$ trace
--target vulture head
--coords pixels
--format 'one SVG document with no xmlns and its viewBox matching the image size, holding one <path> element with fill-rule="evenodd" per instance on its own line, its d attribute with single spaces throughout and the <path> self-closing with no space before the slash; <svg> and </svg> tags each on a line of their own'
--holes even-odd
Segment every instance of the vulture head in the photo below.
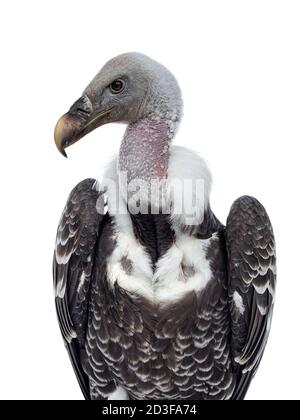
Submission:
<svg viewBox="0 0 300 420">
<path fill-rule="evenodd" d="M 180 89 L 175 78 L 169 70 L 159 63 L 141 53 L 127 53 L 116 57 L 107 62 L 84 91 L 81 97 L 71 106 L 70 110 L 59 119 L 55 129 L 55 142 L 59 151 L 66 157 L 65 149 L 76 142 L 95 129 L 105 124 L 116 122 L 123 122 L 131 126 L 143 120 L 147 122 L 139 126 L 141 141 L 145 140 L 142 130 L 145 126 L 159 133 L 160 141 L 166 146 L 165 142 L 173 137 L 177 126 L 180 120 L 182 111 L 182 102 Z"/>
<path fill-rule="evenodd" d="M 172 196 L 174 195 L 170 180 L 181 176 L 182 180 L 187 179 L 205 179 L 205 199 L 199 196 L 197 203 L 197 209 L 207 206 L 211 180 L 209 172 L 204 162 L 189 151 L 170 148 L 171 141 L 175 135 L 181 119 L 183 106 L 180 88 L 173 74 L 161 64 L 140 53 L 125 53 L 114 58 L 107 62 L 83 92 L 82 96 L 71 106 L 70 110 L 59 119 L 55 129 L 55 142 L 59 151 L 66 157 L 65 149 L 73 144 L 95 129 L 105 124 L 116 122 L 126 123 L 127 127 L 120 148 L 115 172 L 118 176 L 118 185 L 125 202 L 129 205 L 128 197 L 133 194 L 135 198 L 134 204 L 139 203 L 161 209 L 163 205 L 161 198 L 169 205 L 174 205 Z M 181 203 L 181 190 L 178 188 L 178 202 Z M 137 195 L 135 181 L 140 182 Z M 107 178 L 115 178 L 113 174 Z"/>
</svg>

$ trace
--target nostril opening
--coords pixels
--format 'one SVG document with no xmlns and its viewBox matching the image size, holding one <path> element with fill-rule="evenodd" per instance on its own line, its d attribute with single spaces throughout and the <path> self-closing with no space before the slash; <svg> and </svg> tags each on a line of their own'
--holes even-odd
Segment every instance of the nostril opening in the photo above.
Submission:
<svg viewBox="0 0 300 420">
<path fill-rule="evenodd" d="M 70 112 L 86 119 L 86 117 L 90 115 L 92 109 L 90 103 L 88 99 L 84 97 L 82 97 L 78 100 L 71 106 L 70 111 Z"/>
<path fill-rule="evenodd" d="M 87 115 L 89 115 L 89 112 L 81 108 L 77 108 L 77 112 L 80 114 Z"/>
</svg>

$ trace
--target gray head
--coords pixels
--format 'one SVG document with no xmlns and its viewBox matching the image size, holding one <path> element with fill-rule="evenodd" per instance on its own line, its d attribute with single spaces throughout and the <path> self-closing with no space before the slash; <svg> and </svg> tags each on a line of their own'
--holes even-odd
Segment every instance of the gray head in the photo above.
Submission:
<svg viewBox="0 0 300 420">
<path fill-rule="evenodd" d="M 100 71 L 84 91 L 82 97 L 73 104 L 68 113 L 62 116 L 55 127 L 55 141 L 58 148 L 66 157 L 65 148 L 74 143 L 96 128 L 108 123 L 115 122 L 134 123 L 145 118 L 151 118 L 165 120 L 169 126 L 170 132 L 174 131 L 181 118 L 182 108 L 182 102 L 180 89 L 176 80 L 169 70 L 159 63 L 140 53 L 127 53 L 111 59 Z"/>
</svg>

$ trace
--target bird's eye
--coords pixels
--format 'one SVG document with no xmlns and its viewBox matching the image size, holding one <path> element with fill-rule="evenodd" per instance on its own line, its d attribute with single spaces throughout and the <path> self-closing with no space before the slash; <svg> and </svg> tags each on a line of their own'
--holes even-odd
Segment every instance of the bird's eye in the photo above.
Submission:
<svg viewBox="0 0 300 420">
<path fill-rule="evenodd" d="M 113 81 L 110 85 L 110 89 L 112 93 L 116 94 L 122 92 L 124 88 L 124 82 L 121 80 L 120 79 Z"/>
</svg>

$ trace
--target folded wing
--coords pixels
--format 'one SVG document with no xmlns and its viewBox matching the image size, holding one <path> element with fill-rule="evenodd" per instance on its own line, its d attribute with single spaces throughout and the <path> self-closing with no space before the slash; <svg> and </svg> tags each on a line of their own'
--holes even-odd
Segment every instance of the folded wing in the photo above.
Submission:
<svg viewBox="0 0 300 420">
<path fill-rule="evenodd" d="M 272 316 L 275 290 L 276 270 L 275 242 L 271 223 L 264 207 L 254 198 L 247 196 L 243 196 L 234 202 L 227 219 L 226 234 L 226 242 L 228 255 L 229 294 L 232 329 L 232 352 L 237 375 L 237 386 L 232 399 L 243 399 L 246 393 L 252 378 L 255 374 L 262 357 L 265 348 L 269 333 Z"/>
<path fill-rule="evenodd" d="M 104 206 L 103 198 L 95 188 L 96 182 L 92 178 L 83 181 L 74 188 L 69 197 L 58 227 L 53 265 L 53 271 L 56 308 L 61 332 L 80 386 L 86 399 L 90 399 L 89 382 L 83 366 L 86 355 L 84 349 L 87 324 L 89 296 L 90 282 L 93 269 L 94 254 L 98 236 L 100 233 L 103 216 L 97 211 L 97 207 Z"/>
</svg>

